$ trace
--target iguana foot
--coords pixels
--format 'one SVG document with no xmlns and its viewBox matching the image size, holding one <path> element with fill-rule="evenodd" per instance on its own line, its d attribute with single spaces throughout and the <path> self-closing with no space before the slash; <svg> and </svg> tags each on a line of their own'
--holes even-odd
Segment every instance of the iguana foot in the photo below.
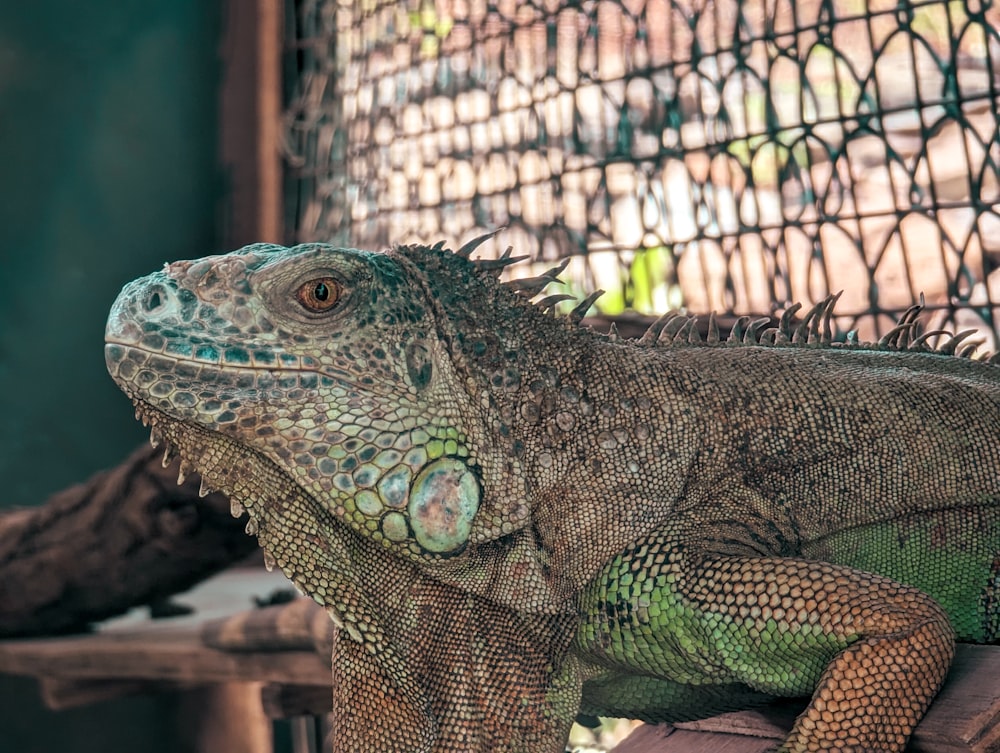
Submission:
<svg viewBox="0 0 1000 753">
<path fill-rule="evenodd" d="M 799 716 L 789 737 L 779 749 L 779 753 L 803 753 L 817 751 L 836 751 L 840 753 L 864 753 L 872 751 L 903 751 L 912 732 L 944 681 L 954 653 L 953 633 L 945 615 L 932 599 L 914 597 L 907 612 L 872 616 L 874 622 L 883 622 L 879 632 L 863 638 L 839 654 L 827 668 L 806 710 Z"/>
</svg>

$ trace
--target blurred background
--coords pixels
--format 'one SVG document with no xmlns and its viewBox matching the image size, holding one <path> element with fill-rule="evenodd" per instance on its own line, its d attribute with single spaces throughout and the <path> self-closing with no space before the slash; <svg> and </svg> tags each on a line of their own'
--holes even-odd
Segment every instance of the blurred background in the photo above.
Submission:
<svg viewBox="0 0 1000 753">
<path fill-rule="evenodd" d="M 3 407 L 0 425 L 0 506 L 39 504 L 49 494 L 119 460 L 143 438 L 103 369 L 103 324 L 109 304 L 124 283 L 175 258 L 202 255 L 222 247 L 225 169 L 219 160 L 220 33 L 223 27 L 221 4 L 194 0 L 154 0 L 150 2 L 44 0 L 38 3 L 4 4 L 0 11 L 0 397 Z"/>
</svg>

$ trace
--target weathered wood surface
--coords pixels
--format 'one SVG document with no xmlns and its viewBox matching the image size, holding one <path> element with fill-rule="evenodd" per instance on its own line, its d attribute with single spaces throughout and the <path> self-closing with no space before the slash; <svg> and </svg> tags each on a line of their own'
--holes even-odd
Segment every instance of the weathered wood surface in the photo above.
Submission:
<svg viewBox="0 0 1000 753">
<path fill-rule="evenodd" d="M 943 689 L 914 733 L 908 750 L 917 753 L 997 753 L 1000 749 L 1000 646 L 979 646 L 963 644 L 958 646 L 954 665 Z M 761 710 L 725 714 L 705 720 L 675 725 L 642 725 L 616 748 L 615 753 L 759 753 L 770 749 L 787 733 L 804 702 L 783 704 Z"/>
<path fill-rule="evenodd" d="M 253 607 L 253 597 L 265 598 L 273 589 L 287 587 L 283 575 L 242 567 L 208 580 L 183 598 L 196 609 L 192 615 L 154 621 L 136 614 L 103 625 L 93 634 L 0 641 L 0 672 L 28 675 L 62 681 L 123 681 L 128 688 L 136 681 L 151 681 L 169 685 L 243 682 L 330 686 L 329 661 L 312 651 L 230 652 L 210 648 L 202 642 L 203 625 L 208 621 L 223 618 Z"/>
<path fill-rule="evenodd" d="M 85 482 L 59 492 L 38 508 L 18 510 L 0 516 L 0 637 L 67 633 L 87 629 L 91 623 L 122 613 L 135 604 L 157 603 L 258 550 L 256 540 L 243 532 L 245 523 L 231 518 L 229 501 L 220 493 L 198 498 L 199 478 L 193 478 L 177 486 L 177 461 L 163 469 L 161 452 L 146 446 L 136 451 L 118 467 L 99 473 Z"/>
<path fill-rule="evenodd" d="M 47 638 L 29 638 L 0 641 L 0 671 L 37 677 L 42 698 L 51 709 L 67 709 L 129 695 L 153 692 L 167 699 L 181 723 L 175 731 L 178 749 L 199 753 L 271 753 L 274 708 L 261 703 L 270 688 L 283 688 L 288 682 L 316 683 L 318 692 L 326 697 L 325 710 L 329 708 L 331 695 L 328 662 L 313 651 L 298 651 L 240 654 L 211 649 L 202 643 L 204 624 L 252 608 L 256 600 L 266 601 L 275 590 L 288 588 L 283 575 L 245 566 L 210 579 L 182 598 L 196 610 L 192 614 L 153 621 L 140 609 L 99 626 L 93 634 Z"/>
</svg>

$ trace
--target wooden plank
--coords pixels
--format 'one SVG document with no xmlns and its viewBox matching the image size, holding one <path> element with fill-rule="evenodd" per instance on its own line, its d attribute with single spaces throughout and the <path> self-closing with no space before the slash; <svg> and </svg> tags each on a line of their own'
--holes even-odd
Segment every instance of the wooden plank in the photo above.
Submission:
<svg viewBox="0 0 1000 753">
<path fill-rule="evenodd" d="M 282 575 L 255 569 L 230 571 L 207 581 L 179 598 L 196 609 L 192 615 L 164 620 L 150 620 L 139 610 L 103 625 L 94 634 L 0 641 L 0 672 L 61 679 L 120 680 L 152 680 L 187 683 L 240 682 L 286 682 L 295 684 L 330 686 L 329 661 L 310 651 L 232 653 L 209 648 L 201 642 L 201 628 L 206 621 L 225 617 L 252 607 L 254 597 L 264 598 L 276 588 L 285 588 L 289 585 Z"/>
<path fill-rule="evenodd" d="M 664 724 L 660 725 L 647 724 L 639 727 L 625 740 L 614 748 L 614 753 L 764 753 L 774 748 L 775 740 L 762 738 L 753 738 L 742 735 L 722 733 L 710 733 L 681 729 Z"/>
<path fill-rule="evenodd" d="M 274 683 L 263 686 L 262 694 L 262 703 L 264 711 L 270 719 L 287 719 L 302 716 L 321 716 L 330 712 L 332 705 L 332 690 L 330 686 L 306 685 L 295 685 L 283 683 Z"/>
<path fill-rule="evenodd" d="M 313 652 L 299 651 L 239 654 L 220 651 L 203 646 L 188 632 L 157 631 L 143 634 L 101 634 L 83 637 L 36 639 L 0 642 L 0 671 L 41 677 L 109 679 L 140 679 L 195 683 L 253 681 L 324 685 L 330 683 L 330 672 L 323 659 Z"/>
<path fill-rule="evenodd" d="M 981 646 L 961 644 L 957 647 L 956 658 L 945 686 L 916 730 L 910 748 L 915 753 L 934 753 L 956 751 L 972 751 L 976 753 L 997 753 L 1000 749 L 1000 646 Z"/>
<path fill-rule="evenodd" d="M 271 722 L 262 709 L 260 701 L 261 687 L 259 683 L 227 683 L 182 687 L 148 681 L 60 680 L 42 679 L 42 698 L 50 709 L 59 710 L 144 692 L 170 693 L 175 699 L 177 719 L 184 721 L 178 730 L 181 749 L 197 753 L 273 753 Z"/>
<path fill-rule="evenodd" d="M 959 644 L 955 661 L 945 686 L 915 731 L 908 749 L 912 753 L 1000 753 L 1000 647 Z M 804 703 L 789 701 L 758 710 L 729 713 L 706 719 L 674 725 L 643 725 L 615 749 L 615 753 L 691 753 L 729 750 L 751 753 L 765 750 L 787 734 Z"/>
<path fill-rule="evenodd" d="M 678 728 L 692 731 L 729 733 L 752 737 L 759 737 L 780 740 L 786 737 L 794 722 L 795 717 L 805 707 L 805 699 L 799 701 L 779 702 L 762 709 L 726 713 L 705 719 L 675 724 Z"/>
<path fill-rule="evenodd" d="M 67 679 L 48 677 L 41 677 L 39 681 L 41 697 L 47 707 L 53 710 L 62 710 L 84 706 L 99 702 L 145 693 L 158 688 L 158 683 L 142 680 L 109 680 Z"/>
</svg>

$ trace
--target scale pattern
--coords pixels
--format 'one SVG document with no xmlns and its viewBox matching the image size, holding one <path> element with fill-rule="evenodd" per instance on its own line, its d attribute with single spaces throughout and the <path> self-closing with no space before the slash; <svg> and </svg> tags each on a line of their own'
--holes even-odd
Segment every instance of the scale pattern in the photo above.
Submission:
<svg viewBox="0 0 1000 753">
<path fill-rule="evenodd" d="M 108 318 L 105 352 L 110 373 L 184 474 L 198 470 L 205 489 L 224 491 L 274 565 L 321 605 L 339 628 L 333 645 L 334 750 L 558 751 L 578 712 L 672 721 L 738 708 L 775 696 L 812 695 L 781 751 L 900 751 L 946 676 L 956 640 L 996 642 L 1000 620 L 1000 368 L 989 358 L 974 359 L 964 334 L 931 339 L 920 333 L 916 306 L 879 343 L 833 342 L 833 297 L 796 320 L 794 306 L 777 325 L 744 319 L 724 334 L 709 320 L 704 337 L 690 316 L 667 314 L 634 342 L 579 326 L 593 296 L 562 317 L 554 314 L 562 295 L 533 300 L 560 272 L 503 284 L 497 278 L 517 257 L 473 261 L 474 241 L 458 251 L 415 246 L 374 253 L 314 244 L 288 249 L 260 244 L 226 255 L 176 263 L 124 287 Z"/>
</svg>

